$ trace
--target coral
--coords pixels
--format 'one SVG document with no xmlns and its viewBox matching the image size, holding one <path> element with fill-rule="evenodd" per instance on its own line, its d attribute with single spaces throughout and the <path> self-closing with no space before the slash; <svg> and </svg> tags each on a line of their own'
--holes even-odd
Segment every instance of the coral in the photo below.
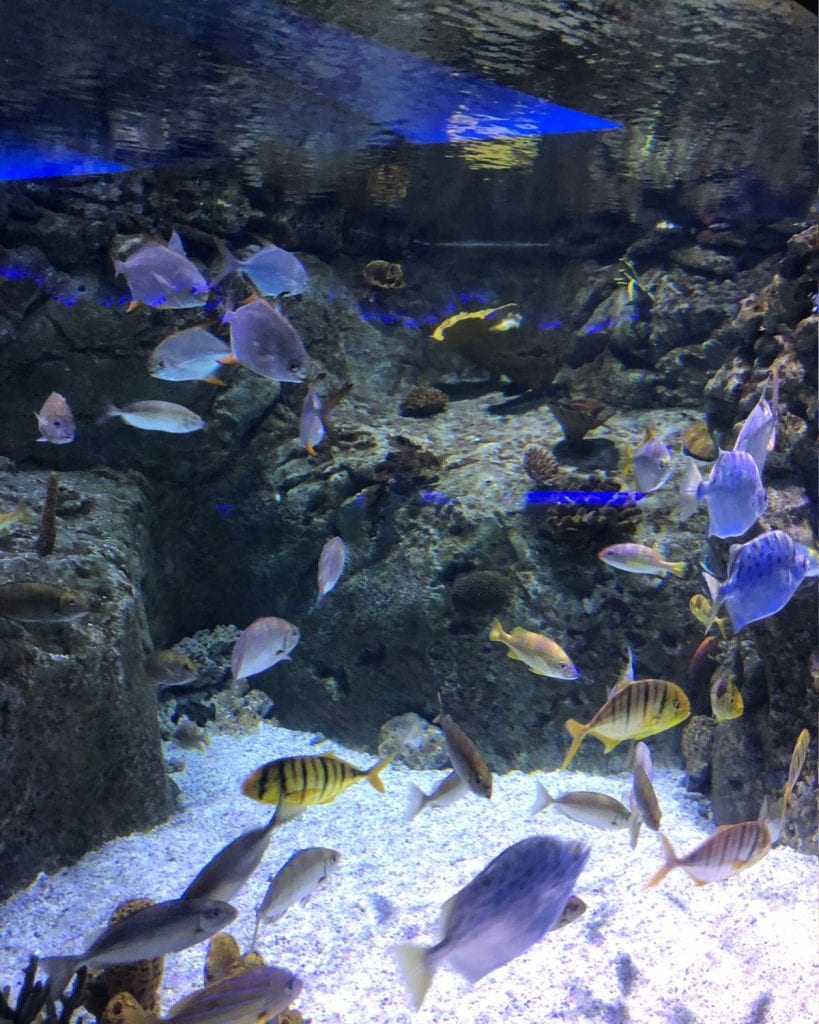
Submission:
<svg viewBox="0 0 819 1024">
<path fill-rule="evenodd" d="M 442 465 L 441 459 L 432 452 L 422 448 L 410 440 L 401 436 L 395 436 L 390 440 L 394 446 L 374 469 L 374 477 L 380 482 L 390 484 L 399 493 L 407 493 L 419 486 L 434 482 Z"/>
<path fill-rule="evenodd" d="M 583 439 L 588 432 L 606 422 L 613 415 L 614 410 L 598 399 L 583 397 L 555 400 L 550 403 L 550 409 L 563 430 L 567 443 L 572 446 Z"/>
<path fill-rule="evenodd" d="M 130 993 L 142 1009 L 154 1013 L 159 1013 L 159 993 L 164 971 L 164 957 L 112 966 L 89 977 L 84 996 L 84 1005 L 103 1024 L 105 1012 L 114 996 L 120 996 L 124 993 Z M 153 905 L 154 900 L 142 898 L 127 900 L 117 906 L 109 919 L 109 925 L 114 924 L 138 910 Z M 123 1024 L 121 1020 L 114 1016 L 109 1018 L 108 1024 Z M 130 1019 L 125 1024 L 139 1024 L 136 1020 Z"/>
<path fill-rule="evenodd" d="M 635 532 L 642 519 L 642 512 L 639 504 L 629 497 L 611 497 L 603 503 L 588 504 L 572 501 L 550 503 L 534 507 L 543 517 L 552 535 L 562 543 L 577 544 L 601 543 L 605 540 L 631 535 Z M 610 494 L 619 492 L 623 487 L 619 481 L 608 479 L 598 473 L 585 478 L 571 478 L 567 490 L 581 492 L 603 491 Z"/>
<path fill-rule="evenodd" d="M 422 770 L 447 768 L 449 761 L 442 732 L 417 713 L 409 712 L 387 720 L 380 728 L 378 751 L 381 757 L 393 754 L 397 762 L 402 762 L 412 769 Z"/>
<path fill-rule="evenodd" d="M 46 489 L 46 494 L 42 510 L 39 532 L 35 544 L 35 551 L 41 556 L 47 556 L 53 551 L 56 540 L 56 520 L 59 480 L 57 472 L 51 472 L 48 477 Z"/>
<path fill-rule="evenodd" d="M 204 970 L 204 984 L 209 985 L 231 975 L 241 956 L 241 950 L 236 939 L 228 933 L 223 932 L 218 934 L 208 943 L 206 960 Z"/>
<path fill-rule="evenodd" d="M 510 603 L 513 595 L 513 583 L 507 575 L 491 570 L 473 570 L 457 576 L 451 588 L 452 603 L 456 610 L 465 615 L 500 610 Z"/>
<path fill-rule="evenodd" d="M 537 446 L 531 446 L 526 449 L 523 459 L 524 468 L 528 475 L 538 486 L 545 488 L 555 485 L 560 475 L 560 464 L 548 450 Z"/>
<path fill-rule="evenodd" d="M 710 789 L 711 759 L 715 721 L 710 716 L 694 715 L 683 727 L 681 737 L 682 752 L 687 776 L 687 789 L 697 792 L 706 792 Z"/>
<path fill-rule="evenodd" d="M 704 420 L 696 420 L 683 433 L 681 437 L 684 452 L 691 457 L 704 461 L 714 461 L 718 454 L 717 447 Z"/>
<path fill-rule="evenodd" d="M 416 386 L 409 389 L 402 398 L 399 407 L 401 415 L 408 417 L 419 418 L 431 417 L 446 410 L 449 401 L 446 393 L 435 387 Z"/>
<path fill-rule="evenodd" d="M 48 1000 L 45 986 L 42 981 L 35 981 L 39 962 L 37 957 L 32 955 L 25 969 L 14 1007 L 9 1002 L 10 986 L 0 989 L 0 1023 L 5 1024 L 58 1024 L 69 1024 L 74 1012 L 81 1005 L 87 970 L 83 967 L 77 973 L 75 982 L 70 992 L 60 997 L 61 1006 L 58 1012 L 53 1001 Z"/>
<path fill-rule="evenodd" d="M 124 991 L 112 997 L 99 1017 L 100 1024 L 158 1024 L 159 1018 L 157 1014 L 147 1011 L 134 997 L 131 993 Z"/>
<path fill-rule="evenodd" d="M 398 289 L 404 287 L 403 269 L 399 263 L 392 263 L 382 260 L 375 260 L 370 262 L 364 267 L 362 272 L 365 280 L 370 286 L 385 290 Z"/>
<path fill-rule="evenodd" d="M 312 1019 L 305 1018 L 299 1010 L 289 1008 L 277 1017 L 276 1024 L 312 1024 Z"/>
</svg>

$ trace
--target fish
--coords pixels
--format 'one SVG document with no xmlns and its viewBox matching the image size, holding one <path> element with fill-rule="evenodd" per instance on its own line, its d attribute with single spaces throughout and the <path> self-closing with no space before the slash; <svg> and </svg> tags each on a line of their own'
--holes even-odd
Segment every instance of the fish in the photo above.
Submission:
<svg viewBox="0 0 819 1024">
<path fill-rule="evenodd" d="M 271 876 L 269 886 L 257 910 L 251 949 L 255 951 L 261 925 L 265 922 L 274 922 L 279 920 L 291 906 L 298 902 L 306 902 L 315 889 L 324 882 L 337 867 L 342 855 L 334 849 L 312 847 L 299 850 L 291 856 L 275 876 Z"/>
<path fill-rule="evenodd" d="M 72 621 L 89 612 L 85 596 L 52 584 L 25 581 L 27 582 L 0 584 L 0 616 L 22 622 L 56 623 Z"/>
<path fill-rule="evenodd" d="M 744 706 L 743 698 L 732 677 L 724 672 L 719 672 L 712 683 L 710 690 L 710 698 L 712 713 L 717 723 L 737 718 L 743 714 Z"/>
<path fill-rule="evenodd" d="M 267 825 L 244 832 L 218 852 L 198 873 L 182 894 L 181 899 L 197 899 L 204 898 L 229 902 L 234 898 L 257 868 L 269 846 L 273 832 L 279 822 L 275 812 Z"/>
<path fill-rule="evenodd" d="M 765 821 L 752 821 L 723 826 L 682 858 L 678 858 L 669 840 L 663 833 L 659 833 L 663 846 L 665 862 L 646 885 L 647 889 L 659 884 L 672 869 L 681 867 L 700 885 L 729 878 L 757 863 L 770 850 L 772 843 L 770 831 Z"/>
<path fill-rule="evenodd" d="M 610 698 L 623 689 L 630 685 L 635 681 L 633 652 L 630 645 L 626 643 L 625 650 L 627 660 L 616 681 L 607 691 L 607 697 Z"/>
<path fill-rule="evenodd" d="M 393 946 L 391 950 L 415 1009 L 421 1006 L 437 969 L 445 963 L 473 983 L 525 952 L 557 924 L 566 908 L 575 884 L 588 859 L 590 848 L 583 842 L 566 842 L 551 836 L 528 837 L 510 846 L 496 857 L 470 882 L 446 902 L 442 908 L 439 941 L 430 948 L 408 943 Z"/>
<path fill-rule="evenodd" d="M 300 260 L 293 254 L 269 242 L 243 260 L 238 259 L 222 242 L 216 242 L 224 263 L 211 283 L 212 288 L 230 274 L 238 271 L 247 277 L 255 290 L 262 296 L 277 297 L 286 294 L 294 296 L 302 294 L 309 289 L 309 275 Z"/>
<path fill-rule="evenodd" d="M 499 620 L 495 619 L 490 629 L 489 639 L 503 643 L 508 647 L 508 658 L 521 661 L 536 675 L 566 680 L 577 679 L 580 674 L 564 650 L 554 641 L 542 635 L 517 627 L 513 628 L 510 633 L 505 632 Z"/>
<path fill-rule="evenodd" d="M 327 540 L 323 547 L 319 557 L 317 573 L 317 584 L 318 588 L 317 605 L 321 604 L 324 598 L 337 584 L 344 570 L 347 554 L 347 548 L 341 537 L 336 536 Z"/>
<path fill-rule="evenodd" d="M 230 353 L 230 346 L 203 327 L 193 327 L 172 333 L 162 340 L 148 356 L 148 371 L 151 376 L 168 381 L 179 381 L 202 380 L 225 387 L 224 382 L 214 375 L 221 366 L 220 360 Z"/>
<path fill-rule="evenodd" d="M 454 769 L 474 794 L 491 799 L 492 791 L 492 776 L 485 762 L 472 741 L 466 734 L 450 717 L 442 711 L 433 720 L 443 731 L 449 756 Z"/>
<path fill-rule="evenodd" d="M 255 620 L 243 631 L 234 646 L 231 657 L 231 667 L 233 678 L 237 680 L 250 677 L 266 670 L 285 660 L 290 660 L 290 653 L 300 641 L 300 632 L 297 627 L 282 618 L 274 617 L 262 617 Z"/>
<path fill-rule="evenodd" d="M 444 807 L 454 803 L 469 791 L 466 784 L 458 773 L 454 770 L 438 783 L 430 794 L 426 794 L 414 783 L 409 783 L 408 799 L 405 820 L 410 822 L 422 811 L 427 807 Z"/>
<path fill-rule="evenodd" d="M 606 564 L 627 572 L 665 577 L 669 572 L 680 579 L 686 575 L 686 563 L 682 561 L 668 561 L 656 550 L 641 544 L 631 543 L 622 543 L 608 546 L 600 550 L 597 557 Z"/>
<path fill-rule="evenodd" d="M 322 401 L 312 385 L 308 390 L 302 405 L 299 421 L 299 440 L 310 456 L 316 457 L 315 446 L 324 439 L 326 432 L 323 415 L 324 411 Z"/>
<path fill-rule="evenodd" d="M 650 775 L 642 764 L 634 765 L 632 790 L 633 806 L 629 819 L 630 844 L 632 849 L 636 847 L 640 826 L 643 822 L 654 832 L 659 831 L 662 818 L 662 813 Z"/>
<path fill-rule="evenodd" d="M 762 473 L 768 454 L 775 449 L 779 383 L 778 373 L 775 368 L 766 382 L 759 400 L 741 427 L 734 446 L 735 451 L 743 450 L 750 454 L 757 466 L 759 473 Z M 772 384 L 772 395 L 770 404 L 767 399 L 766 394 L 769 384 Z"/>
<path fill-rule="evenodd" d="M 208 284 L 199 270 L 188 258 L 178 234 L 173 231 L 167 244 L 156 240 L 149 240 L 124 260 L 114 260 L 115 276 L 124 275 L 133 299 L 128 308 L 129 313 L 140 304 L 176 309 L 197 307 L 205 304 L 209 290 Z"/>
<path fill-rule="evenodd" d="M 454 314 L 437 325 L 430 336 L 436 342 L 445 342 L 454 346 L 471 342 L 489 333 L 502 333 L 519 327 L 523 321 L 523 317 L 515 303 L 510 303 L 498 307 Z"/>
<path fill-rule="evenodd" d="M 713 616 L 713 613 L 711 601 L 703 594 L 695 594 L 690 598 L 689 605 L 689 609 L 696 620 L 706 628 L 706 632 L 710 629 L 712 625 L 716 625 L 720 633 L 723 640 L 727 639 L 725 625 L 728 620 L 727 618 L 717 618 Z"/>
<path fill-rule="evenodd" d="M 237 916 L 237 910 L 228 903 L 207 899 L 180 899 L 153 904 L 138 910 L 105 928 L 82 953 L 47 957 L 40 961 L 40 967 L 48 978 L 48 990 L 52 999 L 56 999 L 64 990 L 72 975 L 82 966 L 95 969 L 118 964 L 149 960 L 182 950 L 206 940 L 229 925 Z"/>
<path fill-rule="evenodd" d="M 98 423 L 102 423 L 112 418 L 119 417 L 130 426 L 143 430 L 164 432 L 176 434 L 185 434 L 201 430 L 206 426 L 204 420 L 185 406 L 165 401 L 152 400 L 134 402 L 119 408 L 109 403 L 104 414 L 99 418 Z"/>
<path fill-rule="evenodd" d="M 650 426 L 646 431 L 644 442 L 636 451 L 629 445 L 626 449 L 626 457 L 623 469 L 624 474 L 634 476 L 639 491 L 649 493 L 660 489 L 668 480 L 672 471 L 670 450 L 655 434 Z"/>
<path fill-rule="evenodd" d="M 596 792 L 584 791 L 568 792 L 553 798 L 540 782 L 537 782 L 535 800 L 530 812 L 531 817 L 545 808 L 553 806 L 561 813 L 572 820 L 606 830 L 625 828 L 629 820 L 629 811 L 621 802 L 609 796 Z"/>
<path fill-rule="evenodd" d="M 56 392 L 51 392 L 44 402 L 39 412 L 34 414 L 37 420 L 40 436 L 37 441 L 61 445 L 73 442 L 76 435 L 76 427 L 72 411 L 66 399 L 60 394 Z"/>
<path fill-rule="evenodd" d="M 225 364 L 237 362 L 261 376 L 276 381 L 302 383 L 307 380 L 309 358 L 301 337 L 289 321 L 272 305 L 263 298 L 257 297 L 234 309 L 228 307 L 223 315 L 223 321 L 230 324 L 231 354 L 222 358 L 221 362 Z"/>
<path fill-rule="evenodd" d="M 368 769 L 361 770 L 333 754 L 323 754 L 286 757 L 266 763 L 246 778 L 241 787 L 242 794 L 254 800 L 269 804 L 286 805 L 285 814 L 291 806 L 302 807 L 331 803 L 341 793 L 364 778 L 379 792 L 385 792 L 380 773 L 393 760 L 393 754 L 383 757 Z"/>
<path fill-rule="evenodd" d="M 791 758 L 788 777 L 784 792 L 783 817 L 794 787 L 806 760 L 810 739 L 810 735 L 808 729 L 803 729 L 796 741 Z"/>
<path fill-rule="evenodd" d="M 33 525 L 35 520 L 30 510 L 23 500 L 20 500 L 14 509 L 7 513 L 0 514 L 0 533 L 10 529 L 16 524 Z"/>
<path fill-rule="evenodd" d="M 299 978 L 284 968 L 259 965 L 212 983 L 192 993 L 174 1005 L 163 1020 L 169 1024 L 262 1024 L 267 1021 L 277 1021 L 301 992 L 304 985 Z"/>
<path fill-rule="evenodd" d="M 726 579 L 720 583 L 708 570 L 702 573 L 710 594 L 714 620 L 721 607 L 725 605 L 735 635 L 748 624 L 774 615 L 788 603 L 805 578 L 819 574 L 819 564 L 810 549 L 795 541 L 784 531 L 773 529 L 743 544 L 732 545 L 729 550 Z"/>
<path fill-rule="evenodd" d="M 199 668 L 188 656 L 172 649 L 154 651 L 148 658 L 145 665 L 147 677 L 158 687 L 169 687 L 186 685 L 194 681 L 199 673 Z"/>
<path fill-rule="evenodd" d="M 688 669 L 689 678 L 693 686 L 698 690 L 709 686 L 717 664 L 717 654 L 720 644 L 720 640 L 714 633 L 705 637 L 697 647 L 690 661 Z"/>
<path fill-rule="evenodd" d="M 708 536 L 724 538 L 740 536 L 746 532 L 766 510 L 768 503 L 766 491 L 762 484 L 756 462 L 748 452 L 741 450 L 725 451 L 720 449 L 718 457 L 711 470 L 708 480 L 704 481 L 695 463 L 690 460 L 680 490 L 680 523 L 685 522 L 693 515 L 700 501 L 705 500 L 708 508 L 709 518 Z"/>
<path fill-rule="evenodd" d="M 629 739 L 640 740 L 672 728 L 686 719 L 690 713 L 690 703 L 684 691 L 675 683 L 658 679 L 642 679 L 635 682 L 610 698 L 606 702 L 586 725 L 571 719 L 566 722 L 566 727 L 572 738 L 572 742 L 560 769 L 567 769 L 586 735 L 591 734 L 603 744 L 605 753 L 609 753 L 621 742 Z"/>
<path fill-rule="evenodd" d="M 200 727 L 193 721 L 184 715 L 178 722 L 171 737 L 180 746 L 186 749 L 204 750 L 209 744 L 209 737 L 206 727 Z"/>
<path fill-rule="evenodd" d="M 567 925 L 582 916 L 588 908 L 586 903 L 579 897 L 573 894 L 567 902 L 557 921 L 548 931 L 554 931 Z"/>
</svg>

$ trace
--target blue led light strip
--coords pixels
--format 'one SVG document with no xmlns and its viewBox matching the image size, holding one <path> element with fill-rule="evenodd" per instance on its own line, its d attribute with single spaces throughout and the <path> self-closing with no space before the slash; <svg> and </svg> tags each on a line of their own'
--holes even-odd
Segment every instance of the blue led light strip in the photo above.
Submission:
<svg viewBox="0 0 819 1024">
<path fill-rule="evenodd" d="M 52 143 L 40 143 L 7 131 L 0 131 L 0 180 L 28 180 L 52 177 L 89 175 L 122 172 L 133 169 L 128 165 L 86 154 Z"/>
</svg>

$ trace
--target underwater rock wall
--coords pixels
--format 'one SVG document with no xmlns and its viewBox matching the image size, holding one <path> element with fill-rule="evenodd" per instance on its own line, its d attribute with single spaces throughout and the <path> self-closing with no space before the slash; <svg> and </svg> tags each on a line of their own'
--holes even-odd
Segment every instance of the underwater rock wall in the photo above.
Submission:
<svg viewBox="0 0 819 1024">
<path fill-rule="evenodd" d="M 44 583 L 72 592 L 88 607 L 87 613 L 67 622 L 22 622 L 6 616 L 0 620 L 0 749 L 0 898 L 32 880 L 39 870 L 51 870 L 73 860 L 111 838 L 163 821 L 173 808 L 161 750 L 154 688 L 146 679 L 143 662 L 150 643 L 140 585 L 145 565 L 147 508 L 140 480 L 106 470 L 64 474 L 59 490 L 53 551 L 42 556 L 35 551 L 39 531 L 39 506 L 45 494 L 46 474 L 3 469 L 0 473 L 0 504 L 5 511 L 23 499 L 38 520 L 31 524 L 14 523 L 2 533 L 2 584 L 0 594 L 4 616 L 22 613 L 8 597 L 4 586 L 11 582 Z"/>
</svg>

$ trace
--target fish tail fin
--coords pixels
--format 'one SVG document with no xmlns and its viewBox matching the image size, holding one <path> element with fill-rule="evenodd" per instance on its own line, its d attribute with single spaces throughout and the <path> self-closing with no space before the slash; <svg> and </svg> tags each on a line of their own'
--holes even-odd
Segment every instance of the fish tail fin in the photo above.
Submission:
<svg viewBox="0 0 819 1024">
<path fill-rule="evenodd" d="M 646 884 L 645 888 L 652 888 L 659 884 L 672 869 L 679 865 L 679 861 L 673 848 L 670 842 L 663 832 L 658 833 L 662 843 L 665 860 L 664 864 Z"/>
<path fill-rule="evenodd" d="M 232 352 L 221 357 L 217 360 L 220 364 L 225 365 L 237 365 L 239 361 Z"/>
<path fill-rule="evenodd" d="M 15 511 L 18 522 L 26 524 L 33 524 L 35 520 L 30 510 L 24 501 L 21 499 L 16 506 Z"/>
<path fill-rule="evenodd" d="M 105 411 L 97 420 L 97 424 L 100 425 L 110 419 L 119 415 L 120 411 L 114 404 L 108 401 Z"/>
<path fill-rule="evenodd" d="M 639 811 L 635 808 L 630 815 L 628 825 L 630 844 L 632 850 L 636 848 L 637 843 L 642 823 L 642 819 Z"/>
<path fill-rule="evenodd" d="M 628 443 L 625 447 L 625 456 L 622 469 L 623 475 L 627 477 L 631 475 L 633 470 L 633 461 L 635 450 L 633 446 Z"/>
<path fill-rule="evenodd" d="M 411 944 L 401 944 L 392 947 L 391 951 L 395 959 L 403 981 L 409 991 L 412 1004 L 414 1009 L 419 1009 L 429 989 L 435 969 L 430 966 L 427 948 Z"/>
<path fill-rule="evenodd" d="M 384 793 L 385 789 L 383 782 L 380 777 L 381 771 L 391 763 L 395 756 L 395 753 L 391 753 L 379 761 L 366 772 L 367 781 L 379 792 Z"/>
<path fill-rule="evenodd" d="M 669 562 L 668 567 L 673 575 L 679 578 L 685 578 L 687 570 L 687 563 L 684 561 L 678 561 L 676 562 Z"/>
<path fill-rule="evenodd" d="M 492 641 L 502 641 L 504 635 L 504 631 L 499 619 L 495 618 L 491 625 L 489 633 L 489 639 Z"/>
<path fill-rule="evenodd" d="M 49 996 L 52 1000 L 56 1000 L 65 990 L 72 976 L 82 963 L 75 955 L 47 957 L 39 961 L 39 968 L 48 979 L 47 984 Z"/>
<path fill-rule="evenodd" d="M 422 809 L 426 800 L 426 796 L 420 788 L 412 782 L 409 786 L 407 805 L 405 815 L 405 821 L 412 821 Z"/>
<path fill-rule="evenodd" d="M 566 722 L 566 727 L 572 738 L 572 742 L 561 766 L 561 771 L 568 768 L 588 731 L 587 727 L 576 721 L 571 719 Z"/>
<path fill-rule="evenodd" d="M 240 265 L 237 259 L 222 240 L 216 239 L 215 243 L 220 255 L 222 262 L 215 274 L 208 283 L 210 290 L 215 287 L 226 277 L 237 270 Z"/>
<path fill-rule="evenodd" d="M 536 786 L 536 793 L 534 802 L 530 811 L 530 816 L 534 816 L 542 810 L 554 803 L 554 799 L 541 783 L 537 781 Z"/>
<path fill-rule="evenodd" d="M 119 276 L 124 273 L 125 266 L 125 262 L 118 259 L 111 253 L 111 258 L 113 266 L 114 272 L 115 277 Z"/>
<path fill-rule="evenodd" d="M 679 521 L 684 522 L 690 518 L 696 511 L 700 496 L 700 489 L 703 479 L 694 461 L 690 461 L 680 488 L 680 498 Z"/>
<path fill-rule="evenodd" d="M 214 376 L 207 376 L 202 378 L 198 378 L 202 381 L 218 387 L 224 388 L 228 387 L 227 383 L 219 378 Z"/>
<path fill-rule="evenodd" d="M 719 581 L 711 574 L 703 569 L 702 574 L 709 592 L 711 603 L 711 609 L 706 624 L 706 634 L 711 628 L 717 619 L 717 614 L 722 602 Z"/>
</svg>

